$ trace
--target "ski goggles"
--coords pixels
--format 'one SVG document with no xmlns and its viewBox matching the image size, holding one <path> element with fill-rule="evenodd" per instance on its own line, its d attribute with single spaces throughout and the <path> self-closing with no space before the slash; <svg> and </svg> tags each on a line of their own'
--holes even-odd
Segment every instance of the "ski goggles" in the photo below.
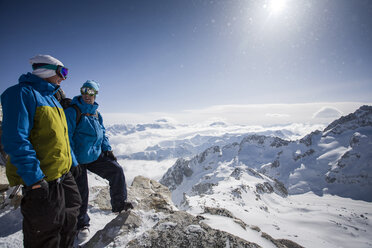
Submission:
<svg viewBox="0 0 372 248">
<path fill-rule="evenodd" d="M 95 89 L 87 87 L 82 87 L 80 90 L 80 91 L 82 95 L 87 95 L 94 96 L 99 93 L 98 92 L 98 91 L 95 90 Z"/>
<path fill-rule="evenodd" d="M 68 74 L 68 68 L 64 67 L 64 66 L 41 63 L 37 63 L 39 64 L 33 64 L 32 66 L 33 70 L 40 69 L 38 68 L 43 68 L 48 69 L 55 70 L 56 74 L 60 77 L 64 79 L 66 79 Z"/>
</svg>

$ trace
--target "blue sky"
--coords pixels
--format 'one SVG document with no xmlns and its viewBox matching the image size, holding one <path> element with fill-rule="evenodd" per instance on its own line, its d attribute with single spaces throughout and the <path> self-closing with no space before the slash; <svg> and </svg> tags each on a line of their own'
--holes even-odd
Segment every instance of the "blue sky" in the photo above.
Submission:
<svg viewBox="0 0 372 248">
<path fill-rule="evenodd" d="M 177 113 L 192 109 L 204 109 L 218 105 L 287 104 L 299 104 L 315 102 L 372 102 L 372 0 L 285 0 L 282 8 L 275 8 L 272 1 L 260 0 L 209 1 L 185 0 L 81 1 L 10 1 L 0 0 L 0 92 L 17 82 L 20 75 L 31 70 L 28 59 L 37 54 L 49 54 L 61 60 L 70 70 L 69 78 L 61 84 L 69 97 L 77 95 L 83 82 L 89 78 L 101 83 L 101 90 L 97 99 L 102 112 L 149 113 Z"/>
</svg>

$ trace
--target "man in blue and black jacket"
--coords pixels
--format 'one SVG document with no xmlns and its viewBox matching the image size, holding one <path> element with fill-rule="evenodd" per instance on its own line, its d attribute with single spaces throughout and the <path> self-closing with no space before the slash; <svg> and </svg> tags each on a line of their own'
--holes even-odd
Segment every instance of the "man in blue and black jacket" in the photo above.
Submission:
<svg viewBox="0 0 372 248">
<path fill-rule="evenodd" d="M 99 90 L 99 84 L 92 80 L 88 80 L 82 86 L 80 90 L 82 94 L 73 98 L 71 102 L 71 107 L 65 109 L 68 126 L 70 142 L 72 149 L 81 168 L 81 174 L 76 179 L 82 199 L 82 204 L 78 218 L 78 242 L 84 242 L 89 237 L 89 225 L 90 219 L 87 212 L 89 193 L 87 171 L 88 170 L 109 181 L 111 202 L 113 212 L 121 212 L 133 207 L 131 203 L 127 202 L 127 191 L 125 177 L 123 170 L 113 153 L 107 136 L 106 135 L 101 114 L 97 110 L 99 105 L 95 102 L 96 96 Z"/>
<path fill-rule="evenodd" d="M 24 218 L 23 225 L 24 247 L 72 247 L 76 233 L 77 214 L 81 204 L 81 198 L 75 181 L 70 172 L 73 160 L 68 135 L 68 129 L 64 110 L 53 95 L 59 88 L 62 81 L 66 79 L 68 71 L 60 61 L 50 55 L 38 55 L 30 60 L 34 72 L 21 75 L 19 83 L 7 89 L 1 96 L 1 102 L 3 110 L 2 140 L 5 151 L 9 156 L 6 168 L 6 173 L 11 186 L 23 185 L 23 197 L 21 205 L 21 211 Z"/>
</svg>

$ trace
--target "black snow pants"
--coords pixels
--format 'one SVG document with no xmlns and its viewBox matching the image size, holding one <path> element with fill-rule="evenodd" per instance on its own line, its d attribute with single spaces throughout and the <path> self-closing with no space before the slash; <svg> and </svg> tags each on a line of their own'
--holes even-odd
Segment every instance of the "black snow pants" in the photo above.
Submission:
<svg viewBox="0 0 372 248">
<path fill-rule="evenodd" d="M 43 247 L 60 248 L 72 247 L 76 233 L 77 218 L 81 204 L 81 198 L 75 181 L 70 171 L 59 179 L 49 182 L 49 192 L 48 199 L 35 199 L 28 197 L 26 193 L 21 202 L 21 211 L 24 218 L 23 221 L 24 247 L 33 247 L 38 248 Z"/>
<path fill-rule="evenodd" d="M 76 180 L 82 199 L 82 204 L 78 218 L 78 222 L 77 227 L 79 229 L 85 226 L 89 226 L 90 219 L 87 212 L 88 208 L 89 192 L 87 170 L 109 181 L 111 202 L 113 212 L 116 212 L 117 209 L 121 209 L 127 198 L 127 191 L 125 177 L 123 169 L 117 161 L 110 158 L 101 153 L 97 160 L 93 162 L 88 164 L 80 165 L 82 168 L 82 173 Z"/>
</svg>

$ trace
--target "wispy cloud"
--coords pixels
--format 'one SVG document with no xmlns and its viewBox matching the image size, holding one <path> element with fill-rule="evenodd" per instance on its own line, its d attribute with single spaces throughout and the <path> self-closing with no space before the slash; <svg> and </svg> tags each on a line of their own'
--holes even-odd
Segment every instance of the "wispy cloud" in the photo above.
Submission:
<svg viewBox="0 0 372 248">
<path fill-rule="evenodd" d="M 161 119 L 166 119 L 176 123 L 200 123 L 221 121 L 230 124 L 259 125 L 279 125 L 291 123 L 327 124 L 344 114 L 348 114 L 353 112 L 361 106 L 366 104 L 371 106 L 372 103 L 350 102 L 340 102 L 326 103 L 312 103 L 290 104 L 261 104 L 239 105 L 216 105 L 205 108 L 184 110 L 176 113 L 150 112 L 151 113 L 103 113 L 106 124 L 127 123 L 149 123 Z"/>
<path fill-rule="evenodd" d="M 342 116 L 342 112 L 336 108 L 334 107 L 324 107 L 317 111 L 318 112 L 314 113 L 313 118 L 340 118 L 338 117 Z"/>
<path fill-rule="evenodd" d="M 283 118 L 290 117 L 290 115 L 286 114 L 271 113 L 267 113 L 266 116 L 276 118 Z"/>
</svg>

